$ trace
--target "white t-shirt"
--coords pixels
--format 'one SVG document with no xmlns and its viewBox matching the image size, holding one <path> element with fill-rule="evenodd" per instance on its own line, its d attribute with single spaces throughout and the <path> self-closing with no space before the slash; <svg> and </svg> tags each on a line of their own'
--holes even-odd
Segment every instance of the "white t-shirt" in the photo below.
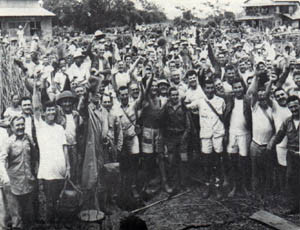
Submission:
<svg viewBox="0 0 300 230">
<path fill-rule="evenodd" d="M 246 120 L 244 116 L 243 109 L 243 99 L 239 100 L 235 98 L 235 104 L 231 114 L 230 123 L 229 133 L 235 135 L 245 135 L 249 133 L 246 127 Z"/>
<path fill-rule="evenodd" d="M 278 104 L 277 101 L 273 100 L 273 116 L 276 132 L 278 132 L 282 124 L 286 119 L 292 115 L 290 111 L 287 107 L 283 107 Z M 287 137 L 283 137 L 285 138 L 276 146 L 285 147 L 286 149 L 287 145 Z"/>
<path fill-rule="evenodd" d="M 130 77 L 128 73 L 126 72 L 122 72 L 124 73 L 118 73 L 115 75 L 115 79 L 118 90 L 121 86 L 127 86 L 130 82 Z"/>
<path fill-rule="evenodd" d="M 252 125 L 253 133 L 253 141 L 260 145 L 267 145 L 272 137 L 273 133 L 272 125 L 262 110 L 262 108 L 256 103 L 252 109 L 252 119 L 253 127 Z M 272 110 L 269 106 L 265 111 L 271 119 L 273 119 L 272 114 Z"/>
<path fill-rule="evenodd" d="M 60 71 L 59 71 L 55 74 L 54 81 L 59 87 L 60 91 L 64 91 L 63 90 L 65 84 L 66 78 L 67 78 L 65 74 L 64 74 Z"/>
<path fill-rule="evenodd" d="M 69 68 L 67 71 L 67 73 L 69 77 L 70 81 L 73 81 L 74 77 L 78 77 L 76 78 L 76 82 L 83 82 L 88 80 L 90 76 L 90 69 L 88 65 L 84 63 L 79 67 L 75 64 L 77 63 L 73 63 Z"/>
<path fill-rule="evenodd" d="M 49 125 L 41 119 L 35 121 L 36 129 L 36 134 L 40 152 L 40 163 L 38 173 L 38 179 L 54 180 L 55 179 L 64 179 L 66 171 L 66 161 L 63 149 L 63 146 L 67 144 L 66 139 L 65 131 L 62 126 L 57 124 Z"/>
</svg>

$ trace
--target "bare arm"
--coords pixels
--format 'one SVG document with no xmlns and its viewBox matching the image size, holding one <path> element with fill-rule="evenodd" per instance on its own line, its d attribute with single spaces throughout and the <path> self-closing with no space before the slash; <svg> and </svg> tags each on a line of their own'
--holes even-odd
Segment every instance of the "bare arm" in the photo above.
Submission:
<svg viewBox="0 0 300 230">
<path fill-rule="evenodd" d="M 70 163 L 69 158 L 68 149 L 66 145 L 63 146 L 64 157 L 65 155 L 66 167 L 66 178 L 70 178 Z"/>
<path fill-rule="evenodd" d="M 248 89 L 246 94 L 251 100 L 251 104 L 252 106 L 256 103 L 257 99 L 258 83 L 258 79 L 257 75 L 255 75 L 251 83 L 251 84 Z"/>
<path fill-rule="evenodd" d="M 37 86 L 37 82 L 35 77 L 34 82 L 33 92 L 32 99 L 33 111 L 35 119 L 37 119 L 39 122 L 41 115 L 42 108 L 41 99 L 41 93 L 38 88 Z"/>
</svg>

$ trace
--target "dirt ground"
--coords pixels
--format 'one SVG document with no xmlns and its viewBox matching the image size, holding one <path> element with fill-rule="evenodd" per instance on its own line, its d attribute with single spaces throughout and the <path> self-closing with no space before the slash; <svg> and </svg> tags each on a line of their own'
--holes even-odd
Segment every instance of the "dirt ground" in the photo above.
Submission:
<svg viewBox="0 0 300 230">
<path fill-rule="evenodd" d="M 146 222 L 149 230 L 175 230 L 198 229 L 209 229 L 254 230 L 273 229 L 267 226 L 250 219 L 249 217 L 254 213 L 262 209 L 284 218 L 300 226 L 300 215 L 290 216 L 285 216 L 283 213 L 287 210 L 286 201 L 282 196 L 276 195 L 271 195 L 263 200 L 254 199 L 240 195 L 233 198 L 224 198 L 221 200 L 217 200 L 213 197 L 206 199 L 202 199 L 201 195 L 203 191 L 203 186 L 194 185 L 189 187 L 188 192 L 176 198 L 172 198 L 166 201 L 160 203 L 136 214 Z M 96 223 L 83 223 L 75 220 L 70 224 L 59 226 L 55 229 L 65 230 L 67 229 L 98 230 L 118 230 L 120 219 L 130 214 L 114 206 L 113 214 L 105 219 L 101 225 Z M 145 204 L 146 205 L 168 197 L 167 193 L 161 192 Z M 40 226 L 35 229 L 42 229 Z"/>
</svg>

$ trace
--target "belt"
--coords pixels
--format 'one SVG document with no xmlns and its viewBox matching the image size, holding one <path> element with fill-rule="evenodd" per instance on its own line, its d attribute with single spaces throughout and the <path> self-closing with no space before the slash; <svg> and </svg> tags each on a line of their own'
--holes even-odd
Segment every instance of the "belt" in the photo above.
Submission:
<svg viewBox="0 0 300 230">
<path fill-rule="evenodd" d="M 168 136 L 178 136 L 183 134 L 184 132 L 184 130 L 177 130 L 179 131 L 175 130 L 168 130 L 167 132 Z"/>
<path fill-rule="evenodd" d="M 267 147 L 267 144 L 262 144 L 264 145 L 259 144 L 255 141 L 252 139 L 252 142 L 258 146 L 261 147 Z"/>
</svg>

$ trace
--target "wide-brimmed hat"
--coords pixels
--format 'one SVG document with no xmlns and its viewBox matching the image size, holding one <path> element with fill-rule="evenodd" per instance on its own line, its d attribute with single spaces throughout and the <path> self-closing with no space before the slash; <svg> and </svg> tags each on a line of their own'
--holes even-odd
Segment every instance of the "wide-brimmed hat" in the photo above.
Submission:
<svg viewBox="0 0 300 230">
<path fill-rule="evenodd" d="M 94 35 L 97 39 L 101 39 L 105 38 L 106 35 L 100 30 L 97 30 Z"/>
<path fill-rule="evenodd" d="M 76 98 L 72 92 L 67 90 L 65 91 L 64 91 L 57 95 L 56 99 L 56 103 L 59 104 L 60 104 L 62 99 L 69 98 L 73 100 L 74 103 L 76 99 Z"/>
<path fill-rule="evenodd" d="M 84 56 L 80 50 L 76 50 L 73 54 L 73 58 L 84 57 Z"/>
</svg>

